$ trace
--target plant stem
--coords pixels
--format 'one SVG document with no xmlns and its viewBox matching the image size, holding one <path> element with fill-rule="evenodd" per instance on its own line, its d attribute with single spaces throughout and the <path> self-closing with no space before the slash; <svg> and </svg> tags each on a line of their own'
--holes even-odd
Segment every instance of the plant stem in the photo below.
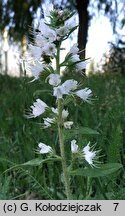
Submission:
<svg viewBox="0 0 125 216">
<path fill-rule="evenodd" d="M 59 114 L 58 123 L 58 131 L 59 135 L 60 151 L 62 159 L 62 166 L 64 178 L 65 189 L 67 197 L 67 199 L 71 199 L 70 184 L 68 172 L 67 168 L 65 155 L 64 144 L 63 134 L 62 121 L 62 102 L 60 98 L 58 101 L 58 116 Z"/>
<path fill-rule="evenodd" d="M 70 183 L 68 171 L 66 162 L 65 151 L 64 146 L 63 129 L 63 121 L 62 117 L 63 103 L 62 99 L 58 99 L 58 133 L 59 137 L 60 151 L 61 156 L 62 160 L 62 167 L 64 179 L 64 183 L 66 195 L 68 200 L 71 199 Z M 56 66 L 57 73 L 60 74 L 60 44 L 57 49 Z"/>
</svg>

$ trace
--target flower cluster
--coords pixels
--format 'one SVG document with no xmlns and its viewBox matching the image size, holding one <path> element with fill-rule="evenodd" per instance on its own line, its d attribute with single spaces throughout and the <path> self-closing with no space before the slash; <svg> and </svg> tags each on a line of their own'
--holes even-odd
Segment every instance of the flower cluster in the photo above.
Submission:
<svg viewBox="0 0 125 216">
<path fill-rule="evenodd" d="M 71 143 L 71 151 L 73 154 L 77 154 L 81 155 L 78 153 L 82 153 L 82 157 L 87 161 L 89 165 L 93 166 L 94 165 L 94 161 L 96 157 L 97 153 L 97 151 L 90 150 L 93 148 L 91 147 L 90 146 L 90 142 L 81 150 L 83 151 L 80 151 L 78 145 L 76 143 L 77 141 L 76 140 L 72 140 Z M 50 147 L 52 146 L 49 146 L 43 143 L 39 143 L 38 145 L 40 154 L 44 154 L 49 153 L 51 154 L 53 151 L 54 150 Z"/>
<path fill-rule="evenodd" d="M 53 107 L 51 108 L 48 107 L 46 103 L 44 103 L 41 99 L 37 99 L 36 102 L 33 103 L 33 105 L 31 105 L 30 112 L 24 116 L 27 118 L 35 118 L 43 114 L 46 111 L 47 107 L 50 114 L 50 116 L 55 116 L 53 117 L 49 117 L 43 118 L 44 123 L 43 124 L 43 128 L 46 128 L 51 127 L 52 124 L 57 123 L 58 119 L 58 109 Z M 70 129 L 73 124 L 73 121 L 68 121 L 66 120 L 69 114 L 68 110 L 63 109 L 62 114 L 63 124 L 64 128 L 69 129 Z"/>
<path fill-rule="evenodd" d="M 82 150 L 82 155 L 84 158 L 89 164 L 90 165 L 92 166 L 95 158 L 96 157 L 96 153 L 98 152 L 91 150 L 89 149 L 91 149 L 90 146 L 90 141 Z M 71 143 L 71 152 L 74 154 L 79 153 L 79 148 L 77 144 L 76 145 L 76 140 L 72 140 Z"/>
<path fill-rule="evenodd" d="M 75 91 L 78 87 L 78 82 L 76 80 L 70 79 L 72 80 L 67 80 L 61 85 L 56 86 L 58 87 L 54 87 L 54 91 L 53 94 L 57 99 L 62 98 L 63 98 L 63 95 L 66 95 L 73 94 L 79 97 L 84 101 L 89 102 L 89 100 L 92 95 L 92 91 L 88 88 L 83 89 L 76 91 Z"/>
<path fill-rule="evenodd" d="M 51 152 L 52 152 L 52 148 L 49 146 L 43 143 L 39 143 L 38 146 L 40 150 L 39 149 L 40 153 L 41 154 L 45 154 Z"/>
<path fill-rule="evenodd" d="M 54 9 L 52 4 L 45 6 L 49 9 L 44 9 L 44 15 L 45 19 L 41 19 L 37 29 L 33 31 L 33 35 L 34 41 L 28 45 L 27 61 L 26 68 L 27 72 L 29 70 L 31 71 L 33 76 L 34 76 L 34 80 L 39 79 L 40 75 L 44 72 L 48 65 L 52 63 L 52 59 L 56 58 L 58 45 L 68 38 L 68 36 L 78 27 L 72 18 L 75 12 L 71 13 L 70 14 L 68 10 L 63 11 Z M 86 66 L 87 62 L 80 59 L 78 45 L 74 44 L 71 48 L 64 61 L 62 65 L 63 66 L 64 66 L 66 62 L 66 66 L 71 66 L 73 63 L 73 65 L 76 70 L 76 71 L 80 71 L 86 68 Z M 59 81 L 57 77 L 55 78 Z M 56 86 L 56 83 L 53 84 Z M 68 61 L 67 63 L 67 59 L 68 57 Z M 52 78 L 52 76 L 49 77 Z M 51 85 L 51 80 L 50 83 Z"/>
<path fill-rule="evenodd" d="M 34 42 L 30 43 L 28 46 L 27 60 L 27 64 L 26 69 L 31 71 L 33 76 L 34 76 L 34 80 L 38 79 L 47 66 L 56 55 L 57 53 L 57 47 L 60 42 L 66 39 L 71 32 L 76 28 L 76 26 L 72 20 L 69 21 L 69 17 L 74 14 L 70 14 L 66 9 L 66 11 L 58 10 L 54 9 L 52 4 L 46 5 L 47 10 L 44 7 L 44 14 L 45 20 L 41 19 L 37 29 L 33 32 Z"/>
<path fill-rule="evenodd" d="M 33 103 L 33 105 L 31 105 L 30 113 L 26 115 L 24 115 L 28 118 L 35 118 L 39 116 L 44 113 L 46 108 L 48 107 L 46 103 L 44 103 L 41 99 L 37 99 L 36 102 Z"/>
<path fill-rule="evenodd" d="M 78 46 L 75 42 L 65 57 L 63 62 L 60 62 L 60 58 L 62 42 L 67 39 L 72 32 L 77 28 L 77 25 L 72 21 L 72 17 L 75 13 L 71 13 L 67 10 L 63 11 L 62 10 L 54 9 L 53 4 L 49 4 L 44 10 L 44 15 L 45 19 L 42 19 L 39 24 L 37 29 L 33 32 L 34 36 L 34 43 L 29 44 L 28 48 L 27 59 L 27 70 L 31 71 L 34 78 L 32 81 L 40 79 L 42 73 L 48 74 L 45 77 L 45 81 L 50 85 L 52 90 L 52 94 L 56 99 L 57 108 L 55 108 L 48 105 L 38 97 L 30 108 L 30 109 L 26 116 L 28 118 L 35 118 L 44 114 L 43 121 L 42 125 L 44 129 L 48 128 L 52 126 L 56 126 L 67 129 L 71 129 L 73 125 L 73 121 L 67 118 L 69 117 L 69 113 L 68 109 L 64 109 L 63 101 L 68 97 L 72 96 L 80 99 L 85 102 L 90 103 L 91 101 L 92 91 L 88 88 L 81 88 L 80 84 L 74 79 L 70 79 L 63 81 L 61 74 L 61 67 L 63 67 L 63 70 L 69 69 L 73 66 L 77 73 L 82 70 L 86 68 L 87 62 L 80 59 Z M 91 151 L 89 144 L 83 148 L 83 156 L 87 162 L 91 165 L 93 165 L 93 162 L 96 155 L 96 151 Z M 49 146 L 43 143 L 39 143 L 39 151 L 41 154 L 52 153 L 53 149 Z M 79 152 L 78 145 L 76 144 L 76 140 L 72 140 L 71 145 L 71 151 L 73 154 Z M 53 61 L 55 61 L 56 69 L 53 65 Z M 61 109 L 59 103 L 59 102 L 61 102 Z"/>
</svg>

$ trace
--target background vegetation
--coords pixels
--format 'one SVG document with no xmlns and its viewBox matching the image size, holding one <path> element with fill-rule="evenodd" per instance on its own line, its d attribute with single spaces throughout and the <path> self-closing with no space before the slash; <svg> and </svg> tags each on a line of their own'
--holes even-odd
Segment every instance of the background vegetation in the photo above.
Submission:
<svg viewBox="0 0 125 216">
<path fill-rule="evenodd" d="M 33 159 L 41 157 L 36 154 L 34 150 L 37 148 L 37 143 L 44 140 L 44 143 L 52 145 L 58 152 L 58 146 L 56 134 L 52 131 L 42 130 L 38 122 L 40 123 L 40 119 L 36 119 L 28 120 L 24 118 L 24 112 L 32 103 L 38 95 L 48 104 L 53 103 L 53 97 L 51 102 L 45 93 L 39 94 L 38 89 L 45 88 L 44 84 L 42 82 L 28 83 L 29 79 L 19 78 L 12 78 L 8 76 L 0 76 L 0 89 L 1 95 L 0 100 L 0 104 L 2 104 L 0 112 L 0 149 L 1 153 L 0 160 L 0 199 L 64 199 L 62 180 L 64 179 L 59 178 L 60 170 L 60 162 L 51 162 L 48 164 L 45 163 L 40 166 L 17 166 Z M 87 78 L 83 77 L 85 86 L 89 86 L 94 92 L 94 100 L 92 105 L 80 104 L 74 108 L 70 107 L 69 109 L 76 125 L 78 124 L 82 124 L 86 127 L 90 127 L 100 133 L 98 134 L 91 134 L 78 136 L 78 140 L 81 145 L 85 142 L 97 143 L 97 148 L 100 149 L 103 156 L 101 159 L 102 162 L 119 163 L 123 164 L 123 168 L 111 175 L 107 175 L 107 177 L 89 178 L 83 184 L 83 178 L 79 176 L 73 178 L 72 187 L 76 194 L 78 199 L 125 199 L 124 167 L 125 163 L 125 98 L 124 100 L 125 90 L 124 85 L 125 81 L 125 77 L 121 76 L 105 74 L 101 75 L 97 74 L 96 75 L 92 75 Z M 67 155 L 70 150 L 70 140 L 67 140 Z M 85 188 L 83 187 L 88 187 L 89 195 L 84 194 Z M 77 184 L 81 185 L 79 191 L 78 190 Z"/>
<path fill-rule="evenodd" d="M 97 131 L 95 134 L 93 130 L 89 134 L 75 135 L 78 140 L 79 145 L 91 141 L 92 144 L 96 143 L 98 149 L 101 149 L 101 155 L 104 155 L 100 159 L 102 163 L 117 163 L 122 164 L 121 169 L 114 173 L 100 177 L 98 176 L 93 178 L 89 177 L 83 180 L 83 176 L 76 176 L 71 178 L 72 192 L 76 195 L 75 199 L 125 199 L 125 87 L 125 44 L 124 35 L 118 33 L 118 29 L 123 30 L 125 23 L 124 14 L 124 0 L 72 0 L 61 0 L 60 4 L 62 8 L 68 7 L 71 10 L 76 9 L 79 19 L 78 43 L 80 50 L 85 49 L 87 41 L 88 29 L 91 19 L 98 14 L 106 14 L 112 24 L 117 43 L 113 44 L 108 61 L 106 56 L 105 63 L 103 69 L 106 73 L 98 73 L 84 77 L 76 77 L 79 81 L 83 80 L 84 86 L 92 89 L 94 98 L 92 106 L 82 103 L 74 108 L 71 103 L 69 110 L 75 125 L 79 124 Z M 0 75 L 0 167 L 0 199 L 65 199 L 63 184 L 63 178 L 61 175 L 61 166 L 59 162 L 52 162 L 39 164 L 37 158 L 41 158 L 41 155 L 37 155 L 35 152 L 37 145 L 40 141 L 52 146 L 58 151 L 58 136 L 51 130 L 42 130 L 40 126 L 41 119 L 32 119 L 28 120 L 24 118 L 25 112 L 35 100 L 39 97 L 48 104 L 52 106 L 53 102 L 53 97 L 48 98 L 45 92 L 41 93 L 38 89 L 50 88 L 41 81 L 37 81 L 33 83 L 29 83 L 30 78 L 21 77 L 19 78 L 13 78 L 6 75 Z M 0 69 L 1 73 L 7 73 L 7 54 L 8 50 L 4 50 L 2 45 L 3 39 L 3 32 L 7 29 L 9 40 L 13 46 L 20 46 L 20 55 L 24 54 L 23 46 L 26 45 L 25 37 L 29 36 L 28 33 L 29 25 L 31 27 L 37 12 L 40 11 L 42 16 L 42 3 L 47 1 L 21 0 L 16 1 L 10 0 L 5 1 L 0 1 L 0 12 L 1 16 L 0 29 Z M 67 157 L 70 150 L 70 139 L 67 139 L 66 147 L 67 153 Z M 2 71 L 2 56 L 4 57 L 5 65 L 5 71 Z M 36 158 L 36 164 L 26 162 Z M 60 1 L 53 0 L 52 2 L 56 4 Z M 85 56 L 85 51 L 80 55 Z M 6 44 L 7 37 L 4 40 Z M 119 8 L 119 4 L 123 6 Z"/>
</svg>

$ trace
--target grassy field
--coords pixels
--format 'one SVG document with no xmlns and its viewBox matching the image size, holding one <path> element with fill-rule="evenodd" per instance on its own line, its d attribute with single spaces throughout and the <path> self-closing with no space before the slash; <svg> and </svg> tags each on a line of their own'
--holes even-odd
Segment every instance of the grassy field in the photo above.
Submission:
<svg viewBox="0 0 125 216">
<path fill-rule="evenodd" d="M 36 154 L 35 153 L 34 149 L 36 149 L 39 142 L 41 141 L 56 148 L 58 153 L 58 144 L 57 133 L 55 133 L 51 130 L 42 130 L 40 126 L 41 118 L 28 120 L 24 118 L 25 110 L 29 108 L 36 98 L 40 98 L 48 104 L 51 105 L 55 103 L 53 97 L 48 97 L 46 92 L 37 91 L 45 88 L 43 83 L 36 82 L 32 83 L 28 83 L 28 79 L 20 78 L 13 78 L 6 76 L 0 76 L 0 192 L 0 199 L 65 199 L 65 196 L 63 188 L 63 180 L 60 174 L 61 166 L 59 163 L 51 161 L 50 163 L 39 166 L 18 166 L 28 161 L 41 156 Z M 101 159 L 102 163 L 120 163 L 124 166 L 121 170 L 111 175 L 107 175 L 106 177 L 94 178 L 84 181 L 81 176 L 72 178 L 72 189 L 76 195 L 76 199 L 125 199 L 125 175 L 124 171 L 125 165 L 125 77 L 112 74 L 109 75 L 106 74 L 102 75 L 93 75 L 85 78 L 84 83 L 85 87 L 90 87 L 93 92 L 93 96 L 94 100 L 92 105 L 82 103 L 75 107 L 70 105 L 69 110 L 75 125 L 79 124 L 85 127 L 89 127 L 99 132 L 99 134 L 92 135 L 90 134 L 78 136 L 79 141 L 87 143 L 91 141 L 92 144 L 97 143 L 97 148 L 101 150 L 101 154 L 105 155 Z M 85 188 L 83 187 L 90 187 L 91 184 L 91 189 L 88 194 L 84 194 Z M 69 150 L 68 141 L 67 142 L 67 155 Z M 79 189 L 77 189 L 77 184 L 81 185 Z"/>
</svg>

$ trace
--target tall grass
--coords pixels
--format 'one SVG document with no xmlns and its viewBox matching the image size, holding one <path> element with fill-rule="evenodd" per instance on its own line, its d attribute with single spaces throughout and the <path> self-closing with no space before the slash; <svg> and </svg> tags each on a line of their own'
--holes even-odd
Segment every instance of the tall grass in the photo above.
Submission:
<svg viewBox="0 0 125 216">
<path fill-rule="evenodd" d="M 22 164 L 32 159 L 39 157 L 34 151 L 41 140 L 47 144 L 58 148 L 58 138 L 56 132 L 52 131 L 42 130 L 40 127 L 40 118 L 27 121 L 24 117 L 25 110 L 29 108 L 32 103 L 38 96 L 49 105 L 52 105 L 53 101 L 53 97 L 46 98 L 46 92 L 40 92 L 39 89 L 44 89 L 44 84 L 41 82 L 35 82 L 31 85 L 28 78 L 14 78 L 7 76 L 0 76 L 0 150 L 1 154 L 0 159 L 0 177 L 1 181 L 0 188 L 1 194 L 0 199 L 28 199 L 32 198 L 43 199 L 64 199 L 63 178 L 58 175 L 60 172 L 60 164 L 52 161 L 48 164 L 45 163 L 40 166 L 36 166 L 32 167 L 28 166 L 17 166 L 18 164 Z M 73 109 L 72 104 L 69 108 L 71 114 L 76 125 L 79 124 L 89 127 L 98 131 L 100 135 L 76 135 L 78 139 L 82 144 L 87 142 L 90 140 L 93 144 L 97 142 L 97 146 L 101 151 L 104 156 L 101 158 L 102 162 L 118 162 L 123 164 L 125 168 L 125 87 L 125 77 L 105 74 L 101 75 L 96 74 L 84 79 L 84 84 L 94 91 L 94 100 L 92 106 L 81 103 Z M 77 199 L 83 199 L 84 187 L 88 187 L 89 192 L 85 198 L 88 199 L 125 199 L 124 169 L 122 172 L 100 179 L 86 180 L 86 182 L 82 183 L 82 177 L 72 179 L 73 190 L 77 192 Z M 70 148 L 69 141 L 67 139 L 67 155 Z M 81 184 L 80 191 L 77 191 L 77 184 Z M 101 189 L 105 192 L 104 197 L 100 191 Z"/>
</svg>

